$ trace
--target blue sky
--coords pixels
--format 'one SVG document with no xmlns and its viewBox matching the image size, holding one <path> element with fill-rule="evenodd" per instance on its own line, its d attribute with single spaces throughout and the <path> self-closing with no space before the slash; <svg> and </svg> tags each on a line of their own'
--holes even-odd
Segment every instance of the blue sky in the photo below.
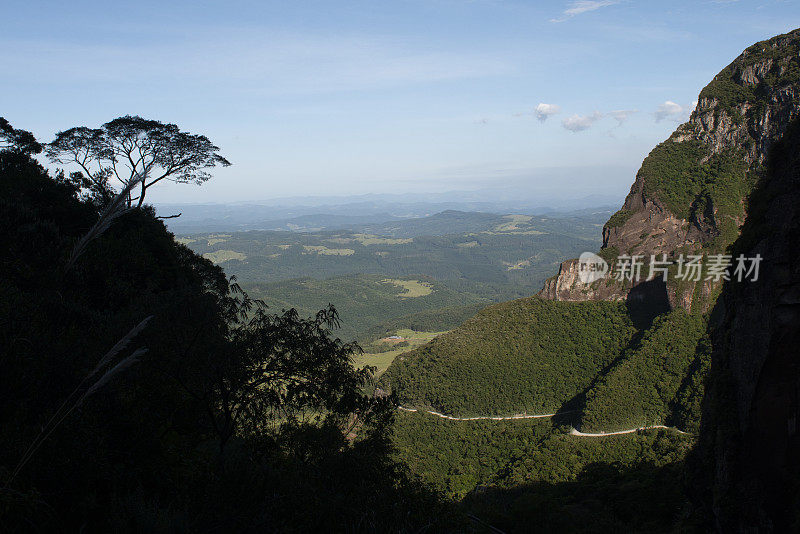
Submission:
<svg viewBox="0 0 800 534">
<path fill-rule="evenodd" d="M 48 142 L 56 131 L 77 125 L 97 126 L 120 115 L 136 114 L 178 124 L 184 129 L 209 136 L 235 165 L 220 171 L 205 186 L 165 185 L 147 196 L 156 202 L 213 202 L 266 199 L 284 196 L 463 190 L 492 188 L 571 195 L 626 193 L 644 156 L 686 118 L 701 87 L 751 43 L 800 27 L 800 5 L 791 1 L 599 1 L 429 0 L 289 2 L 241 1 L 46 2 L 5 0 L 0 26 L 1 116 Z"/>
</svg>

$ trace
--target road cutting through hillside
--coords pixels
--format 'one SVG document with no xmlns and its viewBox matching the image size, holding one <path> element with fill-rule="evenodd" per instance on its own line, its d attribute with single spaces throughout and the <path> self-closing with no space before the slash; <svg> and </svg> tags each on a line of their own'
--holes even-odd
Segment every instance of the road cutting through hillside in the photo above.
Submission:
<svg viewBox="0 0 800 534">
<path fill-rule="evenodd" d="M 446 420 L 461 421 L 492 420 L 496 421 L 529 419 L 550 418 L 555 416 L 555 413 L 547 414 L 537 414 L 533 415 L 521 414 L 510 416 L 486 416 L 464 417 L 457 417 L 444 414 L 431 410 L 425 410 L 398 406 L 399 410 L 407 412 L 417 412 L 426 413 Z M 584 437 L 602 437 L 627 434 L 653 429 L 661 429 L 672 430 L 680 434 L 688 435 L 689 433 L 682 431 L 675 427 L 670 427 L 662 425 L 653 425 L 649 426 L 644 426 L 626 430 L 608 432 L 590 433 L 585 433 L 572 428 L 569 434 L 573 436 Z"/>
<path fill-rule="evenodd" d="M 675 427 L 670 427 L 662 425 L 653 425 L 649 426 L 645 426 L 627 430 L 609 432 L 589 433 L 584 433 L 572 428 L 569 435 L 584 437 L 601 437 L 625 434 L 628 434 L 651 429 L 662 429 L 673 430 L 681 434 L 688 435 L 689 433 L 682 431 Z"/>
<path fill-rule="evenodd" d="M 402 406 L 398 406 L 398 409 L 408 412 L 421 412 L 430 414 L 444 419 L 458 421 L 492 420 L 498 421 L 503 420 L 533 419 L 542 418 L 549 418 L 555 416 L 555 413 L 550 414 L 532 415 L 521 414 L 510 416 L 487 416 L 465 417 L 457 417 L 451 416 L 430 410 L 422 410 L 411 408 L 407 408 Z"/>
</svg>

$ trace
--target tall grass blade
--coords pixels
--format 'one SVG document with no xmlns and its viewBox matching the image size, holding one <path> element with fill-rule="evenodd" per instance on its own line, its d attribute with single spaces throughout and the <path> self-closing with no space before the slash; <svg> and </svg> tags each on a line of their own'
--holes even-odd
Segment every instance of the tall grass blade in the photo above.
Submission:
<svg viewBox="0 0 800 534">
<path fill-rule="evenodd" d="M 85 250 L 89 243 L 104 233 L 110 226 L 113 221 L 133 209 L 127 205 L 127 201 L 133 188 L 145 180 L 150 170 L 149 166 L 141 173 L 137 173 L 114 198 L 103 211 L 98 220 L 82 238 L 76 244 L 72 251 L 65 267 L 65 271 L 69 271 L 73 266 L 76 261 Z"/>
<path fill-rule="evenodd" d="M 9 487 L 21 470 L 25 466 L 42 444 L 76 408 L 80 406 L 93 394 L 111 381 L 113 377 L 126 370 L 139 361 L 141 356 L 148 351 L 144 348 L 139 348 L 108 370 L 90 386 L 75 400 L 79 393 L 88 381 L 112 361 L 115 356 L 129 345 L 130 341 L 142 331 L 153 316 L 148 316 L 116 343 L 101 359 L 91 372 L 87 374 L 51 417 L 28 447 L 5 483 L 5 488 Z"/>
</svg>

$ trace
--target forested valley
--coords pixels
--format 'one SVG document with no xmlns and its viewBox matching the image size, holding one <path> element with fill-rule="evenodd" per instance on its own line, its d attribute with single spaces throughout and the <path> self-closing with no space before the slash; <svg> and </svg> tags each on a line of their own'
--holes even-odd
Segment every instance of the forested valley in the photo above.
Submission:
<svg viewBox="0 0 800 534">
<path fill-rule="evenodd" d="M 621 208 L 552 214 L 442 212 L 417 219 L 345 222 L 335 227 L 172 234 L 169 219 L 145 200 L 162 181 L 200 185 L 230 163 L 207 137 L 138 115 L 120 117 L 95 128 L 80 126 L 61 131 L 48 144 L 0 117 L 0 228 L 5 236 L 0 283 L 0 530 L 11 532 L 609 532 L 792 532 L 800 527 L 797 376 L 800 157 L 800 29 L 751 46 L 710 82 L 686 122 L 648 154 Z M 637 257 L 661 258 L 662 275 L 581 277 L 582 261 L 569 258 L 589 249 L 614 269 Z M 688 278 L 686 259 L 731 261 L 713 277 L 707 269 Z M 749 272 L 733 272 L 733 258 L 751 261 Z"/>
</svg>

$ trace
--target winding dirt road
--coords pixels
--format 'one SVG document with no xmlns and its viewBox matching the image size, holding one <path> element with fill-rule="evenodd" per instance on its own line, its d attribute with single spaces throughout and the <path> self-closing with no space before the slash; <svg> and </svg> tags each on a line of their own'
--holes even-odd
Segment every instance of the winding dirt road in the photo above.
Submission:
<svg viewBox="0 0 800 534">
<path fill-rule="evenodd" d="M 549 418 L 555 416 L 555 413 L 551 414 L 533 415 L 520 414 L 511 416 L 487 416 L 465 417 L 457 417 L 451 416 L 430 410 L 420 410 L 411 408 L 407 408 L 402 406 L 398 406 L 398 409 L 408 412 L 421 412 L 430 414 L 444 419 L 458 421 L 491 420 L 499 421 L 504 420 L 532 419 L 543 418 Z"/>
<path fill-rule="evenodd" d="M 523 414 L 519 414 L 511 416 L 486 416 L 464 417 L 457 417 L 444 414 L 436 411 L 411 408 L 398 406 L 399 410 L 407 412 L 417 412 L 426 413 L 446 420 L 461 421 L 491 420 L 495 421 L 512 420 L 529 419 L 550 418 L 556 415 L 556 413 L 531 415 Z M 689 433 L 682 431 L 675 427 L 670 427 L 662 425 L 653 425 L 649 426 L 644 426 L 626 430 L 618 431 L 594 433 L 587 433 L 581 432 L 574 428 L 570 431 L 569 435 L 581 437 L 602 437 L 634 433 L 640 431 L 652 429 L 663 429 L 672 430 L 680 434 L 688 435 Z"/>
<path fill-rule="evenodd" d="M 570 432 L 570 435 L 585 437 L 603 437 L 617 435 L 634 433 L 640 431 L 651 429 L 666 429 L 675 431 L 681 434 L 689 434 L 680 430 L 675 427 L 670 427 L 662 425 L 652 425 L 650 426 L 645 426 L 627 430 L 609 432 L 591 433 L 583 433 L 573 428 Z"/>
</svg>

